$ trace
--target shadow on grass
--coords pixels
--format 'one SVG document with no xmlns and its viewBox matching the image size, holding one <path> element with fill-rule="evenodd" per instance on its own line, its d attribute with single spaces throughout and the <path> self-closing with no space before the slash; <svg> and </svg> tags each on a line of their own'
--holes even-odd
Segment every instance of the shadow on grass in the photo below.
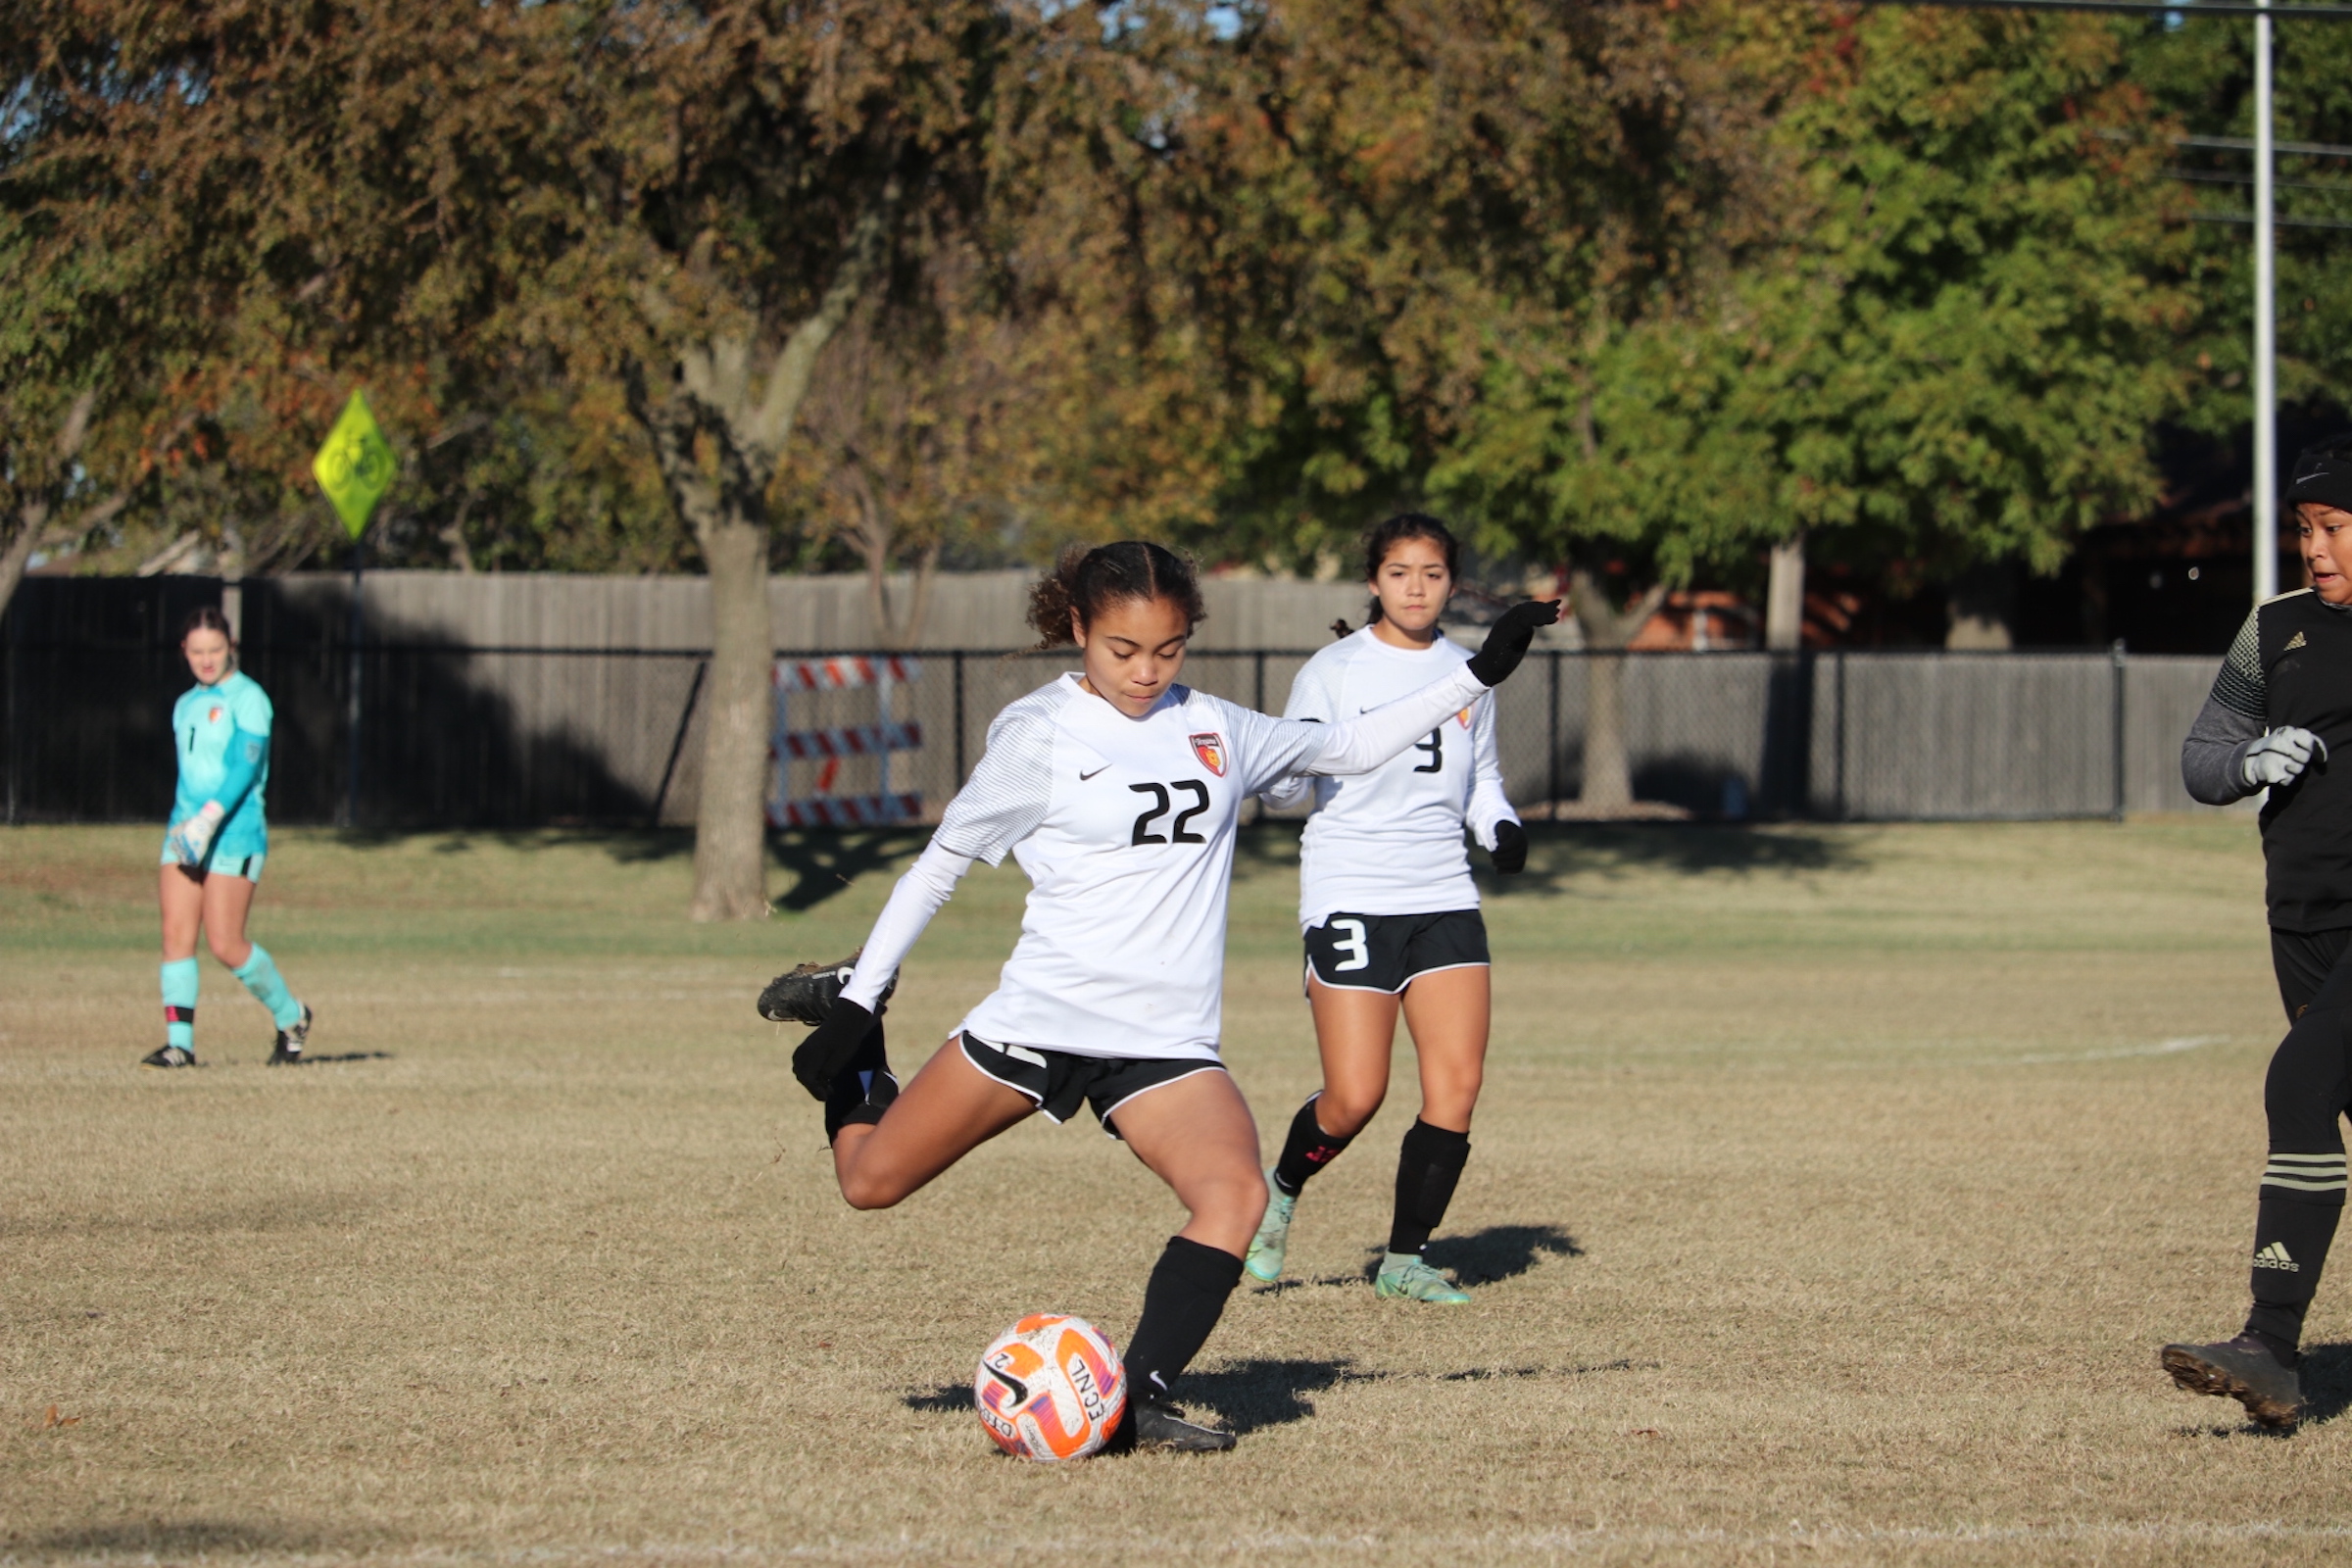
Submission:
<svg viewBox="0 0 2352 1568">
<path fill-rule="evenodd" d="M 294 1530 L 258 1522 L 158 1519 L 76 1526 L 6 1543 L 29 1554 L 74 1557 L 141 1557 L 148 1561 L 234 1553 L 304 1553 L 328 1551 L 344 1544 L 318 1530 Z"/>
<path fill-rule="evenodd" d="M 311 1066 L 370 1060 L 392 1059 L 393 1053 L 381 1051 L 330 1054 L 305 1054 L 296 1061 L 277 1065 Z"/>
<path fill-rule="evenodd" d="M 1646 821 L 1533 823 L 1525 823 L 1532 845 L 1527 870 L 1508 877 L 1494 874 L 1485 851 L 1473 848 L 1469 858 L 1483 892 L 1491 896 L 1516 893 L 1557 894 L 1573 876 L 1657 871 L 1677 874 L 1852 871 L 1869 867 L 1869 849 L 1854 836 L 1812 824 L 1742 825 Z M 1297 866 L 1302 823 L 1279 819 L 1261 821 L 1240 830 L 1237 856 L 1244 867 L 1256 872 Z"/>
<path fill-rule="evenodd" d="M 1573 1236 L 1555 1225 L 1495 1225 L 1462 1236 L 1432 1240 L 1424 1256 L 1433 1267 L 1450 1271 L 1465 1288 L 1491 1285 L 1525 1275 L 1545 1257 L 1581 1257 L 1586 1254 Z M 1374 1248 L 1360 1277 L 1368 1280 L 1375 1277 L 1386 1247 Z"/>
<path fill-rule="evenodd" d="M 1182 1377 L 1176 1398 L 1180 1405 L 1197 1403 L 1212 1407 L 1230 1430 L 1239 1435 L 1310 1417 L 1315 1411 L 1306 1396 L 1348 1383 L 1383 1381 L 1387 1374 L 1359 1370 L 1348 1359 L 1250 1359 L 1208 1370 L 1190 1371 Z M 974 1406 L 970 1385 L 943 1384 L 931 1389 L 908 1393 L 902 1399 L 907 1409 L 929 1413 L 968 1413 Z"/>
<path fill-rule="evenodd" d="M 2352 1343 L 2326 1343 L 2304 1348 L 2300 1369 L 2303 1383 L 2306 1424 L 2331 1421 L 2352 1407 Z"/>
<path fill-rule="evenodd" d="M 1561 879 L 1583 873 L 1656 869 L 1678 874 L 1860 870 L 1868 867 L 1869 856 L 1853 837 L 1811 824 L 1741 825 L 1666 822 L 1529 822 L 1531 850 L 1528 871 L 1511 878 L 1497 878 L 1485 868 L 1483 855 L 1473 855 L 1485 886 L 1558 889 Z"/>
<path fill-rule="evenodd" d="M 600 849 L 617 864 L 637 864 L 690 858 L 695 838 L 691 828 L 651 829 L 557 823 L 549 826 L 524 828 L 469 827 L 420 829 L 398 827 L 335 829 L 333 842 L 346 849 L 368 851 L 395 848 L 428 839 L 435 854 L 452 857 L 466 854 L 485 844 L 517 852 L 564 846 Z"/>
<path fill-rule="evenodd" d="M 1347 1384 L 1383 1381 L 1384 1374 L 1359 1369 L 1348 1358 L 1250 1358 L 1208 1370 L 1190 1371 L 1181 1378 L 1175 1396 L 1179 1404 L 1195 1401 L 1212 1407 L 1237 1436 L 1304 1419 L 1316 1413 L 1308 1396 Z"/>
<path fill-rule="evenodd" d="M 910 826 L 885 829 L 779 832 L 768 835 L 769 850 L 794 882 L 773 904 L 776 909 L 803 912 L 847 890 L 860 876 L 888 868 L 896 861 L 918 853 L 931 835 L 928 827 Z"/>
<path fill-rule="evenodd" d="M 1521 1365 L 1469 1368 L 1445 1372 L 1380 1371 L 1361 1367 L 1349 1358 L 1251 1358 L 1184 1373 L 1173 1396 L 1180 1407 L 1198 1404 L 1214 1409 L 1222 1424 L 1238 1436 L 1309 1418 L 1316 1413 L 1311 1395 L 1353 1384 L 1420 1381 L 1453 1383 L 1529 1380 L 1657 1369 L 1658 1363 L 1623 1359 L 1569 1366 Z M 972 1409 L 972 1391 L 968 1385 L 944 1384 L 902 1396 L 905 1407 L 921 1412 L 958 1414 Z"/>
</svg>

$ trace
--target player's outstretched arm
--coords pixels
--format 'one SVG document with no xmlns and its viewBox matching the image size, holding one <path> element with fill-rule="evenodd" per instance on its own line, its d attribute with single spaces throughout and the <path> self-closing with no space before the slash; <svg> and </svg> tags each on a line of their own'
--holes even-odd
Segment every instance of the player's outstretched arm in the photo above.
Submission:
<svg viewBox="0 0 2352 1568">
<path fill-rule="evenodd" d="M 1314 774 L 1341 775 L 1367 772 L 1383 764 L 1422 739 L 1432 727 L 1470 706 L 1517 669 L 1538 628 L 1557 620 L 1560 602 L 1527 602 L 1511 608 L 1494 624 L 1481 651 L 1452 672 L 1406 696 L 1348 720 L 1318 728 L 1329 731 L 1321 746 L 1308 756 L 1300 770 Z"/>
</svg>

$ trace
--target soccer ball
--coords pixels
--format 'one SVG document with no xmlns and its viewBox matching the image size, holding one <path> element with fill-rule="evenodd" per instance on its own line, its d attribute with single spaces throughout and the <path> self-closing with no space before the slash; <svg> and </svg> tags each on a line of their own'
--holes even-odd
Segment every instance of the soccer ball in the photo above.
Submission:
<svg viewBox="0 0 2352 1568">
<path fill-rule="evenodd" d="M 984 1427 L 1001 1447 L 1013 1456 L 1047 1462 L 1083 1458 L 1102 1449 L 1119 1424 L 1126 1402 L 1125 1374 L 1118 1354 L 1106 1338 L 1080 1317 L 1043 1313 L 1025 1317 L 992 1343 L 981 1358 L 974 1382 L 975 1408 Z"/>
</svg>

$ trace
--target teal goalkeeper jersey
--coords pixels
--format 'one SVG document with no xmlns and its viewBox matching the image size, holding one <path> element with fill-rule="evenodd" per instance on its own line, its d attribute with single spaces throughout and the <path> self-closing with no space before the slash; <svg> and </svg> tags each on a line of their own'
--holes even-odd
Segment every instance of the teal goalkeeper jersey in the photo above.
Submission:
<svg viewBox="0 0 2352 1568">
<path fill-rule="evenodd" d="M 178 786 L 168 826 L 175 827 L 220 795 L 223 785 L 231 781 L 232 761 L 254 767 L 251 784 L 239 800 L 220 800 L 229 812 L 217 832 L 213 858 L 224 860 L 268 853 L 265 799 L 273 710 L 261 686 L 240 671 L 232 671 L 215 686 L 195 685 L 174 704 L 172 722 L 178 764 Z"/>
</svg>

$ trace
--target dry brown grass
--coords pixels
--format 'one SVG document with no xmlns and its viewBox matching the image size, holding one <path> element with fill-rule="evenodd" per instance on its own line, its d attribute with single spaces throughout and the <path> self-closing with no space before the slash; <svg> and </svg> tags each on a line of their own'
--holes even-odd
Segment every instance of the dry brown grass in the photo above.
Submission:
<svg viewBox="0 0 2352 1568">
<path fill-rule="evenodd" d="M 688 869 L 672 840 L 280 837 L 255 929 L 322 1018 L 316 1050 L 385 1057 L 266 1072 L 267 1021 L 207 959 L 198 1074 L 134 1071 L 156 1034 L 148 830 L 10 830 L 0 858 L 0 1559 L 586 1560 L 1305 1558 L 1443 1561 L 2322 1562 L 2352 1549 L 2340 1482 L 2352 1422 L 2323 1418 L 2283 1441 L 2170 1388 L 2153 1357 L 2162 1340 L 2233 1331 L 2262 1137 L 2259 1074 L 2276 1033 L 2251 824 L 2230 822 L 1768 831 L 1558 828 L 1540 843 L 1544 878 L 1491 906 L 1500 968 L 1494 1072 L 1441 1258 L 1488 1281 L 1464 1310 L 1376 1302 L 1361 1273 L 1381 1235 L 1402 1098 L 1301 1205 L 1291 1284 L 1238 1296 L 1189 1393 L 1247 1434 L 1227 1457 L 1107 1459 L 1058 1472 L 996 1458 L 958 1392 L 987 1338 L 1025 1309 L 1078 1309 L 1123 1338 L 1173 1205 L 1158 1184 L 1089 1127 L 1024 1126 L 894 1213 L 854 1215 L 834 1196 L 815 1120 L 749 999 L 787 960 L 845 952 L 887 889 L 882 873 L 760 928 L 698 929 L 681 919 Z M 1230 983 L 1231 1058 L 1268 1126 L 1312 1084 L 1310 1033 L 1297 994 L 1286 839 L 1264 836 L 1246 859 Z M 1012 871 L 976 876 L 920 952 L 891 1017 L 909 1062 L 988 985 L 1021 889 Z M 2352 1292 L 2332 1288 L 2313 1313 L 2315 1385 L 2330 1417 L 2352 1397 Z M 825 845 L 846 873 L 897 848 Z"/>
</svg>

